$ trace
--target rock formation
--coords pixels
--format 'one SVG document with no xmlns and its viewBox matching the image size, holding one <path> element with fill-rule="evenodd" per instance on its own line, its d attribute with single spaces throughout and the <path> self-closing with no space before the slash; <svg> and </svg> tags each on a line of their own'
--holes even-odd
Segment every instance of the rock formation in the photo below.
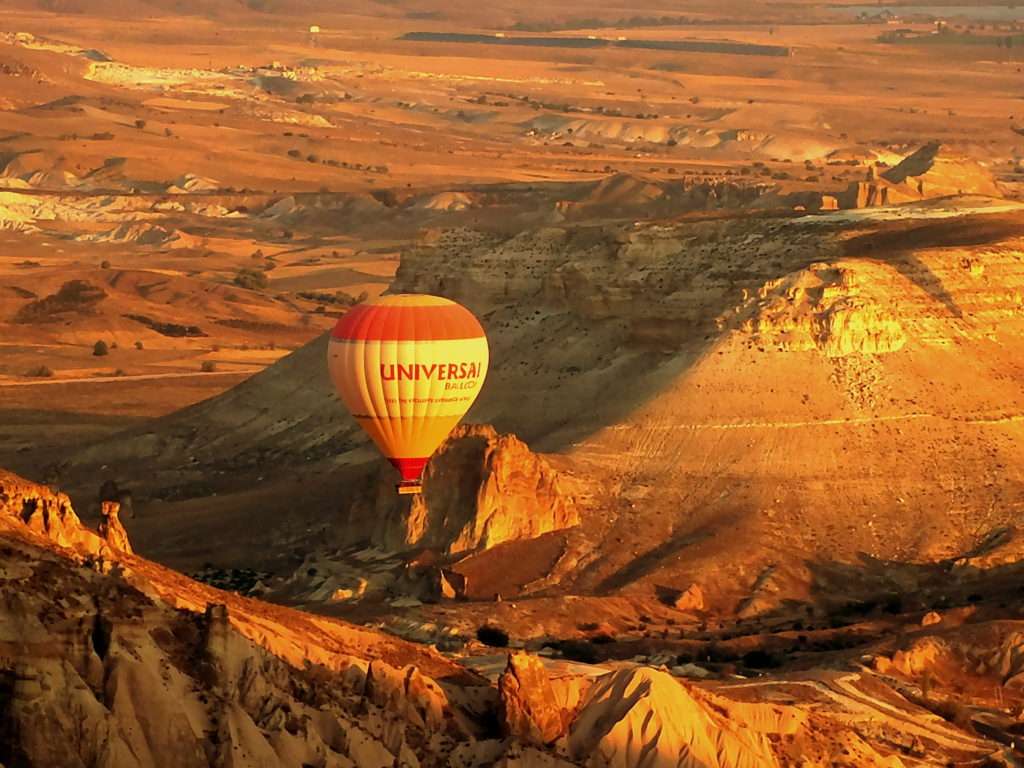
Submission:
<svg viewBox="0 0 1024 768">
<path fill-rule="evenodd" d="M 547 673 L 537 658 L 521 653 L 509 654 L 507 667 L 498 682 L 501 721 L 507 735 L 528 744 L 539 745 L 551 744 L 565 732 L 572 713 L 564 709 L 559 703 Z"/>
<path fill-rule="evenodd" d="M 0 644 L 5 650 L 0 661 L 0 760 L 4 765 L 145 767 L 157 765 L 196 766 L 390 765 L 398 759 L 411 766 L 432 755 L 442 763 L 455 747 L 470 757 L 478 747 L 477 730 L 422 669 L 452 675 L 458 668 L 406 645 L 328 620 L 305 621 L 302 616 L 217 592 L 134 557 L 116 575 L 78 566 L 78 559 L 91 556 L 103 542 L 81 526 L 66 498 L 4 472 L 0 478 L 0 544 L 5 578 L 0 584 Z M 381 655 L 420 664 L 401 671 L 382 659 Z M 445 737 L 442 724 L 450 721 L 455 740 Z M 316 654 L 302 646 L 309 641 L 320 648 Z"/>
<path fill-rule="evenodd" d="M 132 554 L 132 549 L 127 532 L 119 519 L 120 503 L 115 501 L 102 501 L 101 506 L 101 520 L 98 526 L 98 533 L 113 549 L 125 554 Z"/>
<path fill-rule="evenodd" d="M 907 340 L 902 327 L 889 308 L 880 303 L 883 299 L 872 294 L 870 283 L 866 291 L 856 268 L 847 265 L 829 264 L 812 264 L 806 269 L 765 285 L 759 290 L 757 299 L 752 300 L 753 312 L 744 324 L 744 330 L 754 335 L 762 342 L 790 350 L 818 350 L 830 357 L 841 357 L 852 354 L 881 354 L 899 350 Z"/>
<path fill-rule="evenodd" d="M 699 585 L 693 584 L 685 590 L 678 594 L 673 601 L 673 607 L 681 611 L 691 612 L 704 610 L 705 606 L 704 594 Z"/>
<path fill-rule="evenodd" d="M 218 492 L 217 509 L 260 516 L 251 532 L 254 548 L 289 547 L 324 558 L 371 545 L 411 557 L 420 547 L 436 550 L 441 565 L 466 554 L 472 594 L 513 600 L 522 593 L 614 595 L 701 584 L 707 614 L 746 608 L 762 616 L 817 595 L 807 563 L 859 561 L 860 552 L 888 561 L 953 558 L 975 546 L 978 534 L 1013 522 L 1019 511 L 1024 436 L 1015 428 L 1024 405 L 1020 381 L 1024 284 L 1020 214 L 916 204 L 900 210 L 850 216 L 732 217 L 659 224 L 546 227 L 513 235 L 470 229 L 436 230 L 404 255 L 393 290 L 444 294 L 467 304 L 483 319 L 496 363 L 469 420 L 489 423 L 542 452 L 537 469 L 511 483 L 501 499 L 486 489 L 504 477 L 493 438 L 463 436 L 437 455 L 420 502 L 396 499 L 393 478 L 381 472 L 378 491 L 368 479 L 386 465 L 333 396 L 323 371 L 324 341 L 313 343 L 219 397 L 83 449 L 67 463 L 62 482 L 93 488 L 98 466 L 129 467 L 136 496 Z M 358 561 L 317 594 L 320 600 L 355 586 L 354 574 L 371 581 L 360 602 L 396 596 Z M 500 529 L 529 537 L 578 519 L 580 524 L 527 545 L 495 535 Z M 264 479 L 261 507 L 228 480 L 240 476 Z M 202 537 L 218 536 L 218 516 L 193 517 Z M 536 500 L 555 487 L 570 487 L 562 506 Z M 777 574 L 751 599 L 759 574 L 774 564 Z M 303 479 L 302 501 L 283 483 Z M 309 525 L 286 524 L 297 512 Z M 312 594 L 296 584 L 294 600 Z M 447 487 L 431 489 L 431 472 Z"/>
<path fill-rule="evenodd" d="M 545 458 L 534 453 L 514 435 L 500 435 L 490 426 L 465 425 L 456 428 L 432 458 L 424 474 L 423 493 L 409 500 L 394 496 L 390 474 L 384 478 L 374 507 L 379 523 L 372 542 L 385 549 L 399 551 L 428 548 L 454 556 L 493 547 L 504 542 L 535 538 L 543 534 L 576 526 L 580 519 L 574 496 L 575 486 L 573 479 L 553 468 Z"/>
<path fill-rule="evenodd" d="M 684 687 L 667 673 L 647 668 L 622 669 L 607 676 L 593 687 L 571 729 L 568 749 L 575 760 L 589 758 L 599 765 L 635 766 L 672 764 L 681 768 L 720 768 L 724 766 L 778 766 L 768 734 L 795 733 L 801 724 L 801 718 L 794 713 L 773 712 L 767 706 L 765 714 L 774 713 L 752 728 L 753 720 L 747 716 L 743 727 L 719 698 Z"/>
<path fill-rule="evenodd" d="M 65 497 L 3 472 L 0 507 L 0 763 L 51 768 L 94 765 L 109 768 L 260 766 L 264 768 L 410 766 L 616 766 L 620 768 L 745 768 L 809 762 L 813 764 L 902 765 L 905 754 L 927 754 L 938 765 L 953 759 L 980 762 L 1012 734 L 1013 721 L 984 721 L 988 739 L 928 713 L 887 686 L 894 677 L 933 676 L 932 697 L 942 695 L 945 678 L 957 684 L 964 669 L 1013 691 L 1023 667 L 1022 634 L 1005 621 L 974 625 L 959 638 L 911 637 L 890 662 L 879 653 L 877 667 L 890 677 L 846 670 L 804 670 L 798 677 L 719 683 L 713 691 L 649 667 L 629 664 L 583 676 L 564 669 L 551 677 L 538 657 L 514 653 L 495 685 L 433 651 L 336 621 L 266 604 L 207 587 L 138 557 L 125 557 L 82 527 Z M 93 556 L 99 545 L 119 567 L 106 569 Z"/>
<path fill-rule="evenodd" d="M 880 174 L 871 166 L 865 181 L 854 182 L 838 196 L 841 208 L 861 208 L 892 205 L 953 195 L 982 195 L 1001 198 L 1002 193 L 989 170 L 973 160 L 952 154 L 938 142 L 931 142 L 908 155 L 898 164 Z"/>
<path fill-rule="evenodd" d="M 91 555 L 98 555 L 105 549 L 102 539 L 84 527 L 72 507 L 70 500 L 65 494 L 53 491 L 25 480 L 0 468 L 0 530 L 15 527 L 23 527 L 60 546 L 83 551 Z"/>
</svg>

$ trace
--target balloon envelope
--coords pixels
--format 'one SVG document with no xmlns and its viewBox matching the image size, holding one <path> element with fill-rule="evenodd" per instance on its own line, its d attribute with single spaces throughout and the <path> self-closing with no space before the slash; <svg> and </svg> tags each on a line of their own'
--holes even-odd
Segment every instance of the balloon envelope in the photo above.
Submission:
<svg viewBox="0 0 1024 768">
<path fill-rule="evenodd" d="M 480 323 L 466 308 L 445 298 L 415 294 L 388 295 L 353 307 L 339 320 L 332 333 L 328 351 L 329 373 L 342 401 L 407 483 L 417 481 L 427 460 L 471 406 L 480 391 L 487 372 L 489 353 L 486 337 Z"/>
</svg>

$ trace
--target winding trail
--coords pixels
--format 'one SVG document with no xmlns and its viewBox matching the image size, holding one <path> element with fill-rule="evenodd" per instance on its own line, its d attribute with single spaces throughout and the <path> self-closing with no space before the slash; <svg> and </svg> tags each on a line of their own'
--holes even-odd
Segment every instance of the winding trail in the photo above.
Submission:
<svg viewBox="0 0 1024 768">
<path fill-rule="evenodd" d="M 34 386 L 89 383 L 111 383 L 131 381 L 200 377 L 233 376 L 249 376 L 263 370 L 263 368 L 252 368 L 254 369 L 204 372 L 184 372 L 114 376 L 105 376 L 70 378 L 50 378 L 34 380 L 20 380 L 0 381 L 0 388 L 22 386 Z"/>
<path fill-rule="evenodd" d="M 927 419 L 935 419 L 976 424 L 993 424 L 1019 422 L 1024 421 L 1024 413 L 1005 414 L 996 416 L 984 414 L 970 414 L 951 416 L 921 412 L 914 413 L 856 417 L 846 417 L 814 420 L 781 422 L 757 421 L 725 423 L 696 423 L 664 424 L 640 427 L 630 424 L 619 424 L 608 427 L 608 431 L 620 431 L 641 430 L 647 432 L 691 430 L 778 429 L 791 429 L 824 426 L 838 426 Z"/>
</svg>

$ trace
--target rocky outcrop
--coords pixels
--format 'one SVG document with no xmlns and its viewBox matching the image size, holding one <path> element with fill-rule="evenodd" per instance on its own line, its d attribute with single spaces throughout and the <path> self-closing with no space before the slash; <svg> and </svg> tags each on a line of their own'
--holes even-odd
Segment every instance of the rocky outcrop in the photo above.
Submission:
<svg viewBox="0 0 1024 768">
<path fill-rule="evenodd" d="M 490 426 L 463 425 L 457 428 L 433 456 L 424 474 L 423 493 L 410 499 L 395 496 L 391 476 L 382 478 L 374 509 L 380 517 L 373 541 L 379 547 L 395 551 L 433 549 L 456 555 L 487 549 L 505 542 L 529 539 L 577 525 L 580 520 L 575 498 L 575 484 L 572 478 L 557 470 L 542 456 L 535 454 L 514 435 L 500 435 Z"/>
<path fill-rule="evenodd" d="M 359 768 L 366 766 L 615 766 L 622 768 L 746 768 L 805 762 L 828 766 L 847 758 L 856 765 L 894 765 L 909 745 L 938 759 L 980 760 L 994 751 L 993 743 L 919 709 L 867 672 L 807 670 L 798 679 L 721 682 L 711 691 L 645 666 L 622 666 L 610 672 L 592 666 L 596 679 L 562 663 L 549 673 L 539 658 L 514 654 L 496 686 L 430 650 L 320 616 L 313 616 L 215 590 L 141 559 L 109 550 L 119 569 L 87 567 L 89 547 L 75 540 L 77 521 L 65 497 L 4 473 L 0 544 L 0 760 L 4 765 L 202 768 L 212 766 Z M 888 674 L 940 673 L 960 667 L 1016 686 L 1022 666 L 1021 633 L 1006 630 L 1010 622 L 995 622 L 997 636 L 976 624 L 962 641 L 919 638 L 888 666 Z M 62 524 L 32 530 L 16 513 L 27 500 Z"/>
<path fill-rule="evenodd" d="M 851 354 L 882 354 L 900 349 L 905 344 L 905 336 L 901 325 L 888 311 L 868 300 L 852 297 L 845 297 L 817 314 L 814 320 L 816 346 L 829 357 L 841 357 Z"/>
<path fill-rule="evenodd" d="M 672 602 L 673 607 L 680 611 L 689 612 L 695 612 L 704 610 L 705 606 L 705 600 L 703 591 L 699 585 L 693 584 L 676 596 Z"/>
<path fill-rule="evenodd" d="M 971 194 L 999 197 L 1003 196 L 990 171 L 973 160 L 951 153 L 938 142 L 931 142 L 905 157 L 899 164 L 879 174 L 874 166 L 869 167 L 866 179 L 852 183 L 846 190 L 837 196 L 841 208 L 860 208 L 893 205 L 946 196 Z"/>
<path fill-rule="evenodd" d="M 909 155 L 894 167 L 880 174 L 881 180 L 895 186 L 901 187 L 908 193 L 916 192 L 920 198 L 924 198 L 960 194 L 974 194 L 1000 197 L 1001 192 L 990 171 L 975 161 L 952 152 L 939 142 L 930 142 Z"/>
<path fill-rule="evenodd" d="M 879 655 L 874 660 L 875 669 L 884 674 L 896 674 L 918 680 L 926 678 L 931 682 L 944 683 L 955 683 L 962 678 L 988 679 L 985 684 L 1019 689 L 1024 688 L 1024 631 L 1013 625 L 988 624 L 967 628 L 955 635 L 926 636 L 915 639 L 888 655 Z M 940 629 L 942 620 L 936 612 L 929 612 L 922 621 L 922 626 Z"/>
<path fill-rule="evenodd" d="M 124 556 L 82 527 L 67 498 L 5 472 L 0 475 L 0 760 L 5 765 L 31 765 L 43 768 L 92 765 L 110 768 L 241 766 L 346 766 L 444 764 L 455 749 L 466 766 L 498 757 L 473 721 L 423 669 L 435 663 L 411 645 L 387 661 L 372 649 L 396 649 L 395 641 L 334 622 L 290 612 L 291 620 L 281 623 L 273 615 L 277 609 L 213 590 L 133 556 L 116 570 L 82 567 L 80 557 L 101 548 L 113 560 Z M 338 653 L 339 631 L 357 644 Z M 468 699 L 479 683 L 468 676 Z M 304 641 L 320 647 L 320 656 L 303 646 Z M 443 662 L 445 677 L 460 671 Z"/>
<path fill-rule="evenodd" d="M 906 336 L 900 323 L 888 307 L 882 305 L 869 289 L 863 290 L 863 281 L 852 266 L 829 263 L 820 263 L 764 285 L 749 303 L 749 315 L 742 325 L 742 329 L 764 343 L 783 349 L 797 351 L 817 350 L 830 357 L 842 357 L 852 354 L 882 354 L 899 350 L 905 344 Z"/>
<path fill-rule="evenodd" d="M 0 469 L 0 529 L 12 527 L 30 531 L 41 536 L 59 546 L 71 548 L 92 555 L 100 555 L 105 549 L 103 540 L 83 526 L 73 509 L 69 498 L 64 494 L 33 483 L 5 470 Z"/>
<path fill-rule="evenodd" d="M 450 729 L 453 734 L 460 732 L 460 723 L 453 719 L 450 704 L 446 695 L 437 682 L 428 678 L 412 665 L 400 670 L 381 662 L 372 662 L 367 671 L 364 693 L 368 701 L 403 718 L 417 727 L 431 733 L 438 733 Z"/>
<path fill-rule="evenodd" d="M 557 201 L 555 208 L 556 214 L 567 219 L 591 218 L 595 219 L 624 216 L 652 216 L 677 214 L 684 211 L 718 209 L 737 209 L 755 206 L 764 207 L 774 197 L 771 184 L 739 183 L 718 178 L 692 179 L 666 182 L 655 178 L 647 179 L 625 173 L 619 173 L 607 177 L 596 183 L 577 199 Z"/>
<path fill-rule="evenodd" d="M 132 554 L 133 551 L 127 533 L 119 517 L 120 503 L 115 501 L 101 501 L 101 520 L 98 526 L 99 536 L 105 540 L 108 545 L 117 551 L 126 554 Z"/>
<path fill-rule="evenodd" d="M 640 766 L 675 766 L 679 768 L 723 768 L 727 766 L 757 766 L 765 768 L 779 764 L 771 746 L 769 735 L 794 734 L 804 718 L 796 711 L 755 704 L 745 705 L 753 710 L 740 714 L 744 706 L 684 685 L 667 673 L 644 667 L 619 670 L 601 679 L 590 692 L 572 726 L 568 742 L 569 753 L 573 759 L 591 765 Z"/>
<path fill-rule="evenodd" d="M 501 721 L 506 735 L 528 744 L 543 745 L 552 743 L 565 732 L 572 713 L 561 706 L 547 673 L 538 658 L 524 653 L 509 654 L 507 667 L 498 682 Z"/>
<path fill-rule="evenodd" d="M 0 646 L 5 650 L 0 667 L 0 757 L 6 765 L 142 768 L 159 765 L 180 768 L 256 765 L 272 768 L 303 765 L 337 766 L 416 765 L 433 755 L 442 762 L 456 744 L 472 754 L 476 737 L 445 725 L 458 715 L 437 684 L 414 668 L 399 670 L 374 660 L 366 674 L 356 658 L 339 670 L 291 665 L 237 631 L 233 608 L 213 602 L 204 613 L 179 612 L 152 601 L 142 593 L 96 572 L 71 566 L 42 552 L 1 543 L 5 572 L 21 574 L 20 582 L 5 580 L 0 588 L 5 607 L 0 616 Z"/>
</svg>

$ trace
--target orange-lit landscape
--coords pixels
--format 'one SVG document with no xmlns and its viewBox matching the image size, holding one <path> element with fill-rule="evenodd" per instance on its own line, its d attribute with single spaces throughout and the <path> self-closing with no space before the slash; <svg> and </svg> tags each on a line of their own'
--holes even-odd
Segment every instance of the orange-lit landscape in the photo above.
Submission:
<svg viewBox="0 0 1024 768">
<path fill-rule="evenodd" d="M 998 3 L 652 2 L 630 8 L 607 3 L 261 0 L 9 0 L 0 11 L 0 767 L 431 767 L 749 768 L 767 766 L 1014 766 L 1024 764 L 1024 104 L 1024 8 Z"/>
</svg>

